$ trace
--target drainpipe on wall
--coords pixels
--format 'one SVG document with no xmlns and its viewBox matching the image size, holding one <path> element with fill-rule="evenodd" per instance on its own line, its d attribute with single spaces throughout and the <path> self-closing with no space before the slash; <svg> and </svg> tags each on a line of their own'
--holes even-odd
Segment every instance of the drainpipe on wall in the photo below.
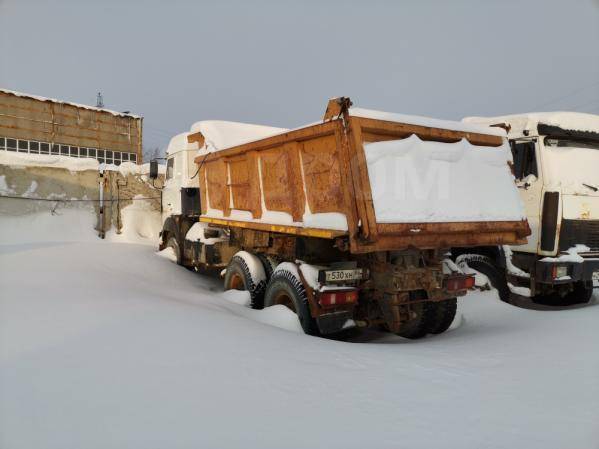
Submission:
<svg viewBox="0 0 599 449">
<path fill-rule="evenodd" d="M 104 223 L 104 186 L 105 182 L 104 173 L 104 168 L 100 168 L 99 171 L 99 237 L 103 239 L 105 238 Z"/>
</svg>

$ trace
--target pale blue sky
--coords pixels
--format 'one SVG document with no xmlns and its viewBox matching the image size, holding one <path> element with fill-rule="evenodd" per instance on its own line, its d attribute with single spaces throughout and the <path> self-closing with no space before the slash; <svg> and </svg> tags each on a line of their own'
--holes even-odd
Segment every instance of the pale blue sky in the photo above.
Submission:
<svg viewBox="0 0 599 449">
<path fill-rule="evenodd" d="M 348 95 L 359 106 L 456 120 L 466 115 L 491 115 L 538 110 L 578 110 L 599 114 L 599 4 L 598 0 L 416 1 L 222 1 L 218 2 L 168 1 L 0 0 L 0 83 L 1 87 L 93 105 L 97 91 L 103 91 L 106 108 L 136 112 L 145 117 L 145 145 L 164 146 L 172 134 L 187 130 L 192 122 L 203 119 L 226 119 L 286 127 L 293 127 L 320 119 L 329 96 Z"/>
</svg>

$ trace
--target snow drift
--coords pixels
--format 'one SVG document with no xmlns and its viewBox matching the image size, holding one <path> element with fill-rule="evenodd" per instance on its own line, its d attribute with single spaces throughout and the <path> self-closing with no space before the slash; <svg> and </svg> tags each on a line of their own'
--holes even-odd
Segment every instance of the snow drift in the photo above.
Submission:
<svg viewBox="0 0 599 449">
<path fill-rule="evenodd" d="M 422 140 L 415 135 L 405 139 L 366 144 L 365 149 L 376 217 L 379 223 L 425 222 L 511 221 L 524 219 L 524 211 L 507 162 L 512 160 L 509 148 L 506 143 L 500 147 L 484 147 L 471 145 L 466 139 L 456 143 L 446 143 Z"/>
</svg>

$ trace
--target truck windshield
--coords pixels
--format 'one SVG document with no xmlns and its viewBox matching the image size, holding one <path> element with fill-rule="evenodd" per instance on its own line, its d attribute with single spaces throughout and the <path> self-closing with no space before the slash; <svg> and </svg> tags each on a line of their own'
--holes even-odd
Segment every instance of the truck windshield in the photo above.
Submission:
<svg viewBox="0 0 599 449">
<path fill-rule="evenodd" d="M 546 137 L 545 140 L 545 146 L 551 148 L 587 148 L 592 149 L 599 150 L 599 141 L 585 141 L 565 139 L 558 139 Z"/>
<path fill-rule="evenodd" d="M 599 186 L 599 145 L 599 141 L 563 139 L 545 137 L 544 142 L 545 150 L 544 154 L 546 174 L 549 181 L 561 185 L 565 193 L 588 194 L 593 194 L 593 190 L 584 185 Z"/>
</svg>

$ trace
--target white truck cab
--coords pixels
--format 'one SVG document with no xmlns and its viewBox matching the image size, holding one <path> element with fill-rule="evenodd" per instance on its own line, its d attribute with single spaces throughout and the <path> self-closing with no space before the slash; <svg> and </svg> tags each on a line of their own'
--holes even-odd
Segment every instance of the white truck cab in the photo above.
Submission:
<svg viewBox="0 0 599 449">
<path fill-rule="evenodd" d="M 173 137 L 169 143 L 166 153 L 166 170 L 165 181 L 162 191 L 162 225 L 160 249 L 170 246 L 175 252 L 178 263 L 183 264 L 186 258 L 192 257 L 192 252 L 188 250 L 185 238 L 187 233 L 200 215 L 200 195 L 198 175 L 198 166 L 194 160 L 198 155 L 207 154 L 217 150 L 228 148 L 253 140 L 266 137 L 287 131 L 287 129 L 226 121 L 210 120 L 198 122 L 192 125 L 190 131 L 181 133 Z"/>
<path fill-rule="evenodd" d="M 599 116 L 573 112 L 550 112 L 521 114 L 489 118 L 477 117 L 465 118 L 466 122 L 502 127 L 506 129 L 513 156 L 513 170 L 531 230 L 527 243 L 507 250 L 509 259 L 505 264 L 505 274 L 507 285 L 513 294 L 536 297 L 568 298 L 568 302 L 585 302 L 590 299 L 594 282 L 599 281 Z"/>
<path fill-rule="evenodd" d="M 168 217 L 182 214 L 185 201 L 185 197 L 191 196 L 194 197 L 194 192 L 198 187 L 197 176 L 194 177 L 197 167 L 194 160 L 199 151 L 197 142 L 189 143 L 187 138 L 190 132 L 184 132 L 173 137 L 168 146 L 166 154 L 166 168 L 165 183 L 162 192 L 162 200 L 163 204 L 162 219 L 163 223 Z"/>
</svg>

